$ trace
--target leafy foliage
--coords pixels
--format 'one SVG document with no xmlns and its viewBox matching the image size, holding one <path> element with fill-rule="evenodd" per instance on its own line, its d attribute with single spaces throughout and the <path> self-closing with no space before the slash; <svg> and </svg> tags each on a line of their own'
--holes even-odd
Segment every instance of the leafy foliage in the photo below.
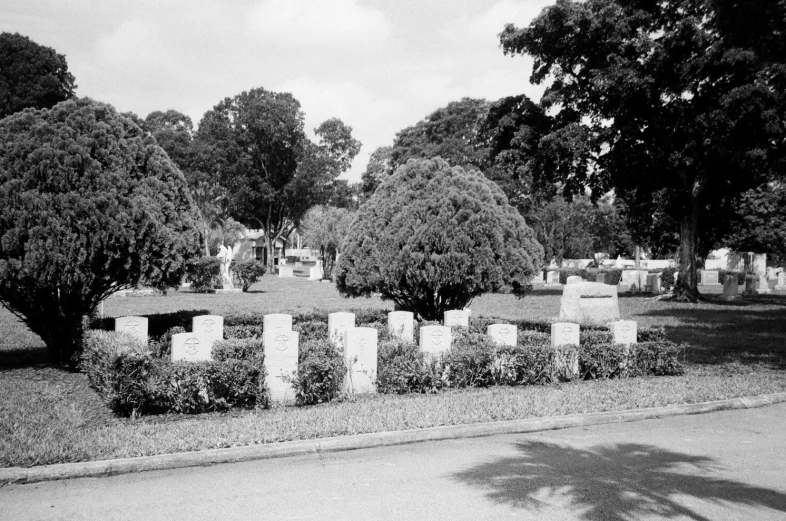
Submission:
<svg viewBox="0 0 786 521">
<path fill-rule="evenodd" d="M 732 228 L 723 243 L 735 251 L 744 252 L 763 252 L 768 254 L 768 262 L 775 266 L 786 266 L 786 186 L 782 183 L 772 183 L 749 191 L 742 195 L 735 208 Z"/>
<path fill-rule="evenodd" d="M 451 168 L 442 158 L 431 160 L 412 160 L 381 185 L 369 201 L 362 206 L 350 228 L 337 269 L 336 286 L 343 295 L 356 296 L 380 293 L 383 299 L 393 300 L 400 309 L 410 311 L 427 320 L 441 319 L 445 310 L 464 308 L 476 295 L 509 287 L 518 295 L 530 288 L 529 283 L 542 258 L 542 249 L 516 210 L 510 206 L 501 190 L 477 171 L 465 171 L 459 167 Z"/>
<path fill-rule="evenodd" d="M 345 209 L 319 205 L 311 208 L 304 217 L 300 230 L 299 230 L 306 244 L 313 248 L 319 248 L 323 261 L 324 273 L 327 279 L 331 276 L 341 244 L 347 233 L 354 214 Z"/>
<path fill-rule="evenodd" d="M 343 356 L 325 336 L 320 339 L 311 339 L 301 342 L 299 353 L 299 362 L 296 376 L 292 382 L 295 392 L 296 402 L 300 405 L 309 405 L 331 401 L 339 394 L 346 371 Z"/>
<path fill-rule="evenodd" d="M 221 262 L 217 257 L 201 257 L 188 263 L 187 268 L 187 280 L 192 283 L 193 289 L 197 292 L 208 292 L 214 290 L 214 285 L 220 280 Z"/>
<path fill-rule="evenodd" d="M 62 102 L 51 109 L 22 111 L 0 121 L 0 240 L 0 302 L 19 317 L 45 341 L 53 363 L 76 363 L 83 332 L 82 317 L 93 313 L 98 303 L 119 289 L 136 287 L 141 281 L 155 286 L 182 278 L 186 262 L 194 256 L 198 235 L 195 212 L 183 177 L 153 140 L 129 119 L 116 113 L 112 107 L 86 99 Z"/>
<path fill-rule="evenodd" d="M 550 79 L 542 101 L 544 108 L 556 112 L 554 129 L 540 141 L 543 166 L 563 188 L 566 195 L 579 193 L 589 186 L 598 195 L 612 187 L 626 203 L 635 223 L 646 224 L 655 214 L 680 237 L 678 294 L 682 298 L 697 299 L 697 263 L 728 230 L 733 202 L 746 191 L 782 175 L 786 143 L 783 138 L 786 100 L 786 53 L 782 35 L 786 32 L 786 2 L 748 2 L 744 9 L 736 0 L 720 0 L 644 2 L 625 0 L 560 1 L 546 8 L 523 30 L 508 24 L 499 37 L 506 54 L 528 54 L 534 58 L 532 81 L 538 84 Z"/>
<path fill-rule="evenodd" d="M 254 260 L 247 260 L 249 261 L 233 262 L 232 270 L 235 275 L 240 279 L 243 292 L 247 292 L 251 285 L 258 281 L 266 273 L 266 266 L 262 262 Z"/>
<path fill-rule="evenodd" d="M 0 35 L 0 119 L 27 108 L 48 109 L 60 102 L 73 98 L 75 89 L 74 78 L 68 71 L 65 56 L 56 53 L 54 49 L 42 46 L 17 33 L 12 34 L 5 32 Z"/>
</svg>

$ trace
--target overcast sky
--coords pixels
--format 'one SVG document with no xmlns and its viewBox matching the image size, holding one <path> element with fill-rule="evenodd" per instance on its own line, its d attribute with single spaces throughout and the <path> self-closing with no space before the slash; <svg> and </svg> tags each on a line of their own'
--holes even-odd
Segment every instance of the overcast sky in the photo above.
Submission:
<svg viewBox="0 0 786 521">
<path fill-rule="evenodd" d="M 490 99 L 524 93 L 537 100 L 543 89 L 529 84 L 530 58 L 503 56 L 497 36 L 507 22 L 525 26 L 550 0 L 223 0 L 0 0 L 0 32 L 18 32 L 66 56 L 69 69 L 76 79 L 78 94 L 113 104 L 119 111 L 132 111 L 143 117 L 155 110 L 175 109 L 189 115 L 197 126 L 203 114 L 222 99 L 256 87 L 292 93 L 301 103 L 309 133 L 326 118 L 338 117 L 353 128 L 363 147 L 346 178 L 357 182 L 375 148 L 391 144 L 396 132 L 417 122 L 433 110 L 466 96 Z"/>
</svg>

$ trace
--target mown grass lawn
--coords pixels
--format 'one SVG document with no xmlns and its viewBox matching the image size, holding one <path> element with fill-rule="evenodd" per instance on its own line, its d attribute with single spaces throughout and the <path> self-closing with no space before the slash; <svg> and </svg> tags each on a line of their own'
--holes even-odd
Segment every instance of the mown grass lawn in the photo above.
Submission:
<svg viewBox="0 0 786 521">
<path fill-rule="evenodd" d="M 45 365 L 43 343 L 4 309 L 0 315 L 0 466 L 22 466 L 146 455 L 367 432 L 668 405 L 786 391 L 786 295 L 760 296 L 733 305 L 716 301 L 688 304 L 658 301 L 646 296 L 625 296 L 620 299 L 622 317 L 638 321 L 641 326 L 664 326 L 670 340 L 692 344 L 685 354 L 686 374 L 682 376 L 571 383 L 560 385 L 457 390 L 434 395 L 374 396 L 313 407 L 289 407 L 196 416 L 164 415 L 131 420 L 116 417 L 103 405 L 83 374 L 64 372 Z M 319 309 L 333 311 L 373 307 L 393 309 L 391 305 L 377 298 L 345 299 L 339 295 L 332 284 L 309 282 L 303 278 L 285 279 L 266 277 L 247 294 L 213 295 L 173 292 L 166 296 L 112 298 L 103 306 L 106 316 L 164 313 L 180 310 L 202 310 L 221 315 L 240 313 L 301 312 Z M 561 290 L 538 288 L 522 300 L 509 295 L 486 295 L 472 304 L 473 314 L 508 319 L 549 320 L 558 314 Z"/>
</svg>

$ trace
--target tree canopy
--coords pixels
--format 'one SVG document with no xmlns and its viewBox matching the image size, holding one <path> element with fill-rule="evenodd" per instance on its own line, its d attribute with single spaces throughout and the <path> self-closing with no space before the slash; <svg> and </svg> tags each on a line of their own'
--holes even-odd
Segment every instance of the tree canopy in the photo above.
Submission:
<svg viewBox="0 0 786 521">
<path fill-rule="evenodd" d="M 54 49 L 39 45 L 23 35 L 4 32 L 0 36 L 0 119 L 27 108 L 49 108 L 62 101 L 72 98 L 76 87 L 74 77 L 69 73 L 65 56 L 56 53 Z"/>
<path fill-rule="evenodd" d="M 531 82 L 540 83 L 549 80 L 542 102 L 545 109 L 557 112 L 557 125 L 541 141 L 544 155 L 552 162 L 544 170 L 552 173 L 568 193 L 577 193 L 589 186 L 598 195 L 613 187 L 641 223 L 660 212 L 673 220 L 680 236 L 678 298 L 697 299 L 697 263 L 728 230 L 734 202 L 745 192 L 781 175 L 784 169 L 784 123 L 786 2 L 740 2 L 736 0 L 668 0 L 657 2 L 634 0 L 561 0 L 546 9 L 525 29 L 507 25 L 499 38 L 506 54 L 529 54 L 535 59 Z"/>
<path fill-rule="evenodd" d="M 119 289 L 134 287 L 141 282 L 160 285 L 181 279 L 187 261 L 197 254 L 199 242 L 196 217 L 184 178 L 162 149 L 130 119 L 117 113 L 111 106 L 86 99 L 64 101 L 50 109 L 21 111 L 0 121 L 0 302 L 42 337 L 54 362 L 73 365 L 81 342 L 83 316 L 93 313 L 98 303 Z"/>
<path fill-rule="evenodd" d="M 326 279 L 331 277 L 337 256 L 340 252 L 342 242 L 346 236 L 354 214 L 344 208 L 318 205 L 311 208 L 306 214 L 299 230 L 305 242 L 309 247 L 319 249 L 324 263 L 324 272 Z"/>
<path fill-rule="evenodd" d="M 445 310 L 465 308 L 475 296 L 508 287 L 516 294 L 523 294 L 531 287 L 530 282 L 543 257 L 542 249 L 518 212 L 510 205 L 500 188 L 477 171 L 451 166 L 439 157 L 431 160 L 411 160 L 382 182 L 372 197 L 361 207 L 348 232 L 336 270 L 336 282 L 339 292 L 347 296 L 362 296 L 380 292 L 382 298 L 394 301 L 398 308 L 410 311 L 427 320 L 440 320 Z"/>
<path fill-rule="evenodd" d="M 215 153 L 221 185 L 228 190 L 230 215 L 248 227 L 265 230 L 269 251 L 276 237 L 287 237 L 298 224 L 308 209 L 329 199 L 338 183 L 336 177 L 347 168 L 360 147 L 360 143 L 352 138 L 350 128 L 337 119 L 328 120 L 315 130 L 320 143 L 311 143 L 304 131 L 304 116 L 298 101 L 290 93 L 278 93 L 257 88 L 226 99 L 204 115 L 195 140 Z"/>
</svg>

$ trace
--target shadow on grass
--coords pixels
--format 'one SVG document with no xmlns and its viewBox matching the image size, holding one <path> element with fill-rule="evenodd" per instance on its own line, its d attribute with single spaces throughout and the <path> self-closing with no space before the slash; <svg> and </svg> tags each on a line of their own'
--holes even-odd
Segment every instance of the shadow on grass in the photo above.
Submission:
<svg viewBox="0 0 786 521">
<path fill-rule="evenodd" d="M 686 342 L 692 346 L 687 355 L 689 361 L 700 363 L 721 363 L 730 361 L 749 362 L 764 362 L 780 369 L 786 368 L 786 303 L 782 297 L 764 299 L 758 298 L 735 302 L 707 301 L 708 306 L 685 305 L 649 310 L 638 315 L 661 318 L 668 339 L 678 343 Z"/>
<path fill-rule="evenodd" d="M 456 474 L 455 478 L 471 486 L 487 491 L 487 497 L 495 502 L 530 511 L 548 509 L 554 502 L 570 507 L 576 519 L 618 521 L 653 517 L 710 520 L 679 499 L 685 496 L 710 502 L 766 508 L 786 513 L 786 495 L 779 491 L 711 476 L 718 469 L 711 458 L 663 450 L 654 446 L 631 443 L 580 449 L 542 442 L 518 444 L 520 455 L 486 463 Z"/>
<path fill-rule="evenodd" d="M 0 350 L 0 369 L 7 369 L 45 365 L 49 363 L 46 346 L 42 345 L 40 346 L 23 346 Z"/>
</svg>

